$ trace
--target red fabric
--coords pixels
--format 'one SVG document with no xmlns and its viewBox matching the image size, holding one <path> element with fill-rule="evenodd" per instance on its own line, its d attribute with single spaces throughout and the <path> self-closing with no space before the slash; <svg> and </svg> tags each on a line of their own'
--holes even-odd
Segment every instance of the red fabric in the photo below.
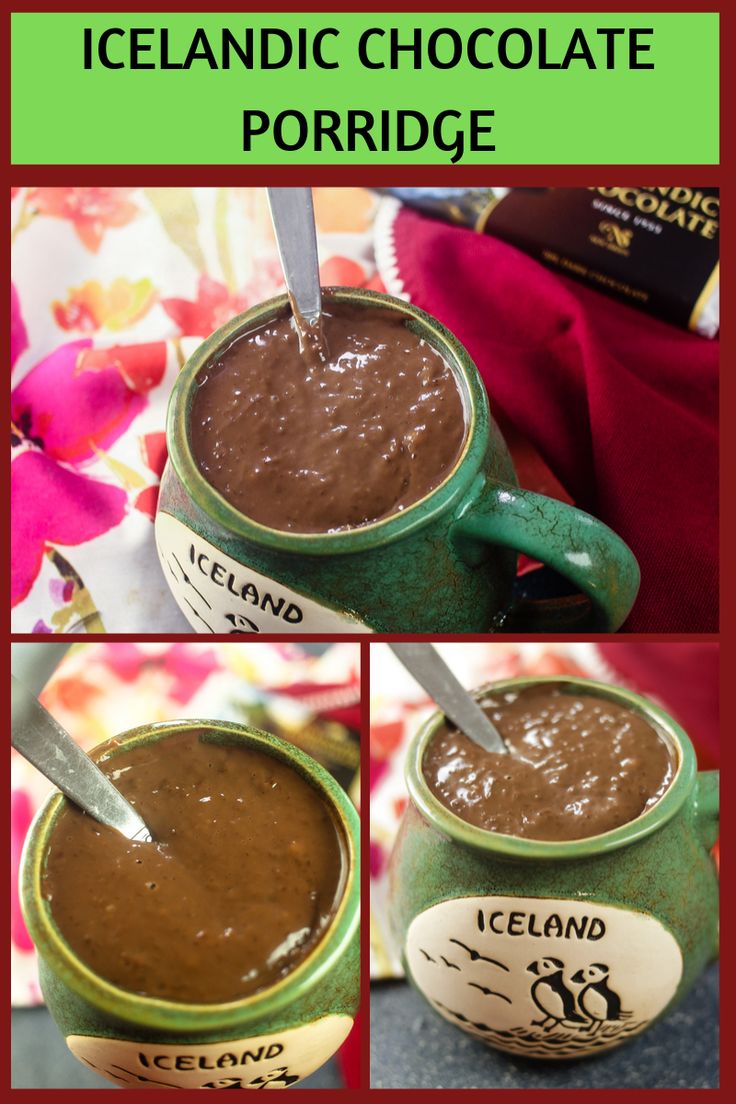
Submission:
<svg viewBox="0 0 736 1104">
<path fill-rule="evenodd" d="M 642 571 L 641 593 L 625 627 L 628 631 L 713 631 L 718 629 L 717 444 L 718 343 L 690 334 L 555 273 L 510 246 L 467 229 L 437 222 L 405 207 L 394 224 L 397 268 L 412 302 L 433 314 L 458 336 L 476 362 L 495 409 L 529 439 L 578 505 L 602 519 L 631 546 Z"/>
<path fill-rule="evenodd" d="M 310 709 L 325 719 L 339 723 L 359 733 L 361 725 L 361 713 L 359 680 L 351 683 L 296 683 L 271 688 L 273 692 L 293 697 L 300 700 Z"/>
<path fill-rule="evenodd" d="M 346 1088 L 351 1089 L 361 1088 L 360 1068 L 361 1046 L 360 1013 L 359 1013 L 345 1042 L 338 1052 L 338 1061 Z"/>
<path fill-rule="evenodd" d="M 644 695 L 657 698 L 687 732 L 695 747 L 701 769 L 709 769 L 719 765 L 719 649 L 716 643 L 627 643 L 615 641 L 597 646 L 605 660 L 628 686 Z"/>
</svg>

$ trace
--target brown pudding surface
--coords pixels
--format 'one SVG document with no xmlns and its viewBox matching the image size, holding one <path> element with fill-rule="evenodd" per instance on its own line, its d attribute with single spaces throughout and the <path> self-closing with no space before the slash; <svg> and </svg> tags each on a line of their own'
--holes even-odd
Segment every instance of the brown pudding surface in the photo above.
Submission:
<svg viewBox="0 0 736 1104">
<path fill-rule="evenodd" d="M 197 465 L 209 483 L 244 515 L 271 528 L 307 533 L 327 532 L 365 524 L 390 516 L 418 501 L 444 481 L 459 457 L 467 433 L 461 396 L 451 367 L 435 349 L 406 326 L 404 317 L 388 309 L 327 302 L 322 320 L 328 359 L 301 354 L 291 311 L 240 336 L 201 369 L 190 418 L 190 442 Z"/>
<path fill-rule="evenodd" d="M 602 697 L 542 685 L 488 695 L 479 703 L 505 739 L 510 752 L 507 756 L 486 752 L 457 729 L 447 726 L 440 728 L 426 749 L 422 771 L 433 794 L 462 820 L 486 830 L 539 840 L 575 840 L 606 832 L 634 819 L 661 798 L 673 779 L 677 765 L 673 750 L 642 715 Z"/>
<path fill-rule="evenodd" d="M 109 981 L 133 993 L 180 1002 L 213 1003 L 232 1001 L 255 993 L 290 973 L 316 945 L 338 906 L 343 880 L 342 833 L 321 795 L 297 771 L 275 757 L 249 747 L 207 741 L 195 729 L 118 753 L 99 764 L 150 826 L 156 843 L 134 843 L 70 805 L 59 814 L 50 841 L 42 889 L 61 934 L 88 967 Z"/>
</svg>

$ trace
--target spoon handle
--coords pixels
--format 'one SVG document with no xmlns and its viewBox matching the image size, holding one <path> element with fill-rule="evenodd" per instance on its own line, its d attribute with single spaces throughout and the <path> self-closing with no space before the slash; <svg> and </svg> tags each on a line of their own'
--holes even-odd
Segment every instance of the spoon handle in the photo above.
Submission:
<svg viewBox="0 0 736 1104">
<path fill-rule="evenodd" d="M 143 842 L 151 842 L 149 829 L 139 815 L 101 770 L 15 676 L 11 676 L 11 703 L 12 707 L 11 740 L 13 747 L 47 777 L 69 798 L 97 820 L 121 832 L 126 838 Z"/>
<path fill-rule="evenodd" d="M 507 754 L 507 749 L 500 734 L 474 699 L 464 688 L 431 644 L 417 643 L 396 643 L 389 646 L 408 671 L 427 692 L 453 723 L 469 738 L 489 752 Z"/>
<path fill-rule="evenodd" d="M 73 641 L 51 643 L 41 642 L 11 644 L 11 671 L 29 691 L 36 696 L 40 695 L 66 653 L 74 645 Z"/>
<path fill-rule="evenodd" d="M 297 309 L 310 326 L 318 322 L 321 312 L 321 291 L 319 277 L 319 264 L 311 188 L 276 187 L 267 189 L 276 239 L 287 288 Z"/>
</svg>

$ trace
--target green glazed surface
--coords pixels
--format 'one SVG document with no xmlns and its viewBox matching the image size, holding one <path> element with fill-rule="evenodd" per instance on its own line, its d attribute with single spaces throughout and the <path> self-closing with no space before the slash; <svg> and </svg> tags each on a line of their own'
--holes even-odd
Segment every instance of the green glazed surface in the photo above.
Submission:
<svg viewBox="0 0 736 1104">
<path fill-rule="evenodd" d="M 56 817 L 67 802 L 61 794 L 53 794 L 39 812 L 26 841 L 21 877 L 22 904 L 26 924 L 39 953 L 41 986 L 50 1011 L 65 1035 L 89 1035 L 116 1039 L 177 1044 L 223 1041 L 280 1032 L 312 1022 L 330 1014 L 354 1015 L 359 999 L 359 821 L 353 805 L 337 782 L 313 759 L 289 743 L 259 730 L 219 721 L 181 721 L 142 726 L 99 746 L 93 754 L 113 757 L 119 750 L 165 738 L 169 734 L 192 728 L 206 728 L 229 742 L 242 742 L 273 755 L 294 767 L 325 797 L 341 827 L 345 841 L 347 874 L 341 903 L 323 939 L 297 968 L 278 983 L 245 999 L 224 1004 L 191 1005 L 138 996 L 114 986 L 88 969 L 63 939 L 41 894 L 41 879 L 46 852 Z"/>
<path fill-rule="evenodd" d="M 718 952 L 718 878 L 710 851 L 718 835 L 718 772 L 697 773 L 694 749 L 685 732 L 661 709 L 632 692 L 587 680 L 570 678 L 521 678 L 495 683 L 473 692 L 479 700 L 492 688 L 495 692 L 542 683 L 562 685 L 576 692 L 591 692 L 643 713 L 676 747 L 679 763 L 675 779 L 662 799 L 636 820 L 604 834 L 577 841 L 534 841 L 484 831 L 458 818 L 436 799 L 423 778 L 421 767 L 424 751 L 444 717 L 435 713 L 416 734 L 407 756 L 406 775 L 411 799 L 392 854 L 390 869 L 390 914 L 395 937 L 404 954 L 408 929 L 415 917 L 441 902 L 464 897 L 499 896 L 560 899 L 615 906 L 654 917 L 672 934 L 682 952 L 683 970 L 675 995 L 660 1015 L 665 1014 L 687 991 L 704 967 Z"/>
<path fill-rule="evenodd" d="M 465 405 L 468 433 L 462 456 L 444 483 L 425 498 L 393 517 L 354 529 L 324 534 L 298 534 L 268 529 L 241 514 L 207 483 L 194 460 L 189 439 L 189 417 L 199 371 L 216 351 L 284 309 L 288 300 L 281 295 L 231 320 L 202 344 L 187 362 L 172 392 L 167 419 L 167 441 L 170 460 L 162 482 L 159 506 L 235 560 L 336 611 L 355 617 L 380 632 L 483 632 L 500 628 L 510 609 L 517 553 L 521 551 L 555 568 L 592 600 L 586 627 L 609 632 L 621 626 L 633 605 L 639 585 L 639 569 L 628 547 L 601 522 L 563 503 L 519 489 L 507 447 L 491 415 L 482 382 L 466 350 L 448 330 L 426 313 L 393 297 L 362 289 L 333 288 L 324 291 L 325 300 L 393 310 L 407 318 L 407 325 L 440 351 L 454 371 Z M 540 606 L 533 617 L 533 628 L 542 629 L 551 618 Z"/>
</svg>

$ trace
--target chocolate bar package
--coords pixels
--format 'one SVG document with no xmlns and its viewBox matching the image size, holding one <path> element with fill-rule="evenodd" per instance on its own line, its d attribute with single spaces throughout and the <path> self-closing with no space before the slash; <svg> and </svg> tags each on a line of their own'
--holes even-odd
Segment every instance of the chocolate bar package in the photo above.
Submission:
<svg viewBox="0 0 736 1104">
<path fill-rule="evenodd" d="M 712 338 L 719 329 L 719 189 L 690 187 L 592 187 L 588 188 L 449 189 L 385 189 L 404 201 L 439 217 L 473 226 L 476 230 L 502 239 L 564 274 L 666 320 Z"/>
</svg>

